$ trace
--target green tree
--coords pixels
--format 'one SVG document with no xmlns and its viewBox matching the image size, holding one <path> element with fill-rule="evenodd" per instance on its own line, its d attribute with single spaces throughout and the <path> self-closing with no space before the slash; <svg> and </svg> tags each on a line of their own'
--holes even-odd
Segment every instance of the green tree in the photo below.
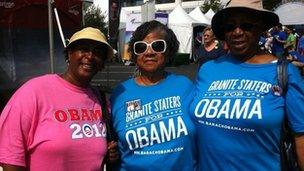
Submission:
<svg viewBox="0 0 304 171">
<path fill-rule="evenodd" d="M 264 8 L 270 10 L 274 10 L 275 7 L 283 1 L 281 0 L 263 0 L 263 4 Z"/>
<path fill-rule="evenodd" d="M 84 26 L 82 27 L 92 27 L 97 28 L 106 35 L 108 34 L 108 26 L 106 22 L 105 21 L 105 15 L 103 11 L 102 11 L 100 7 L 93 5 L 91 5 L 85 10 L 84 15 Z"/>
<path fill-rule="evenodd" d="M 221 0 L 205 0 L 203 4 L 200 9 L 202 9 L 200 10 L 204 13 L 208 12 L 209 9 L 211 9 L 215 12 L 216 12 L 223 8 L 223 5 L 221 4 Z"/>
</svg>

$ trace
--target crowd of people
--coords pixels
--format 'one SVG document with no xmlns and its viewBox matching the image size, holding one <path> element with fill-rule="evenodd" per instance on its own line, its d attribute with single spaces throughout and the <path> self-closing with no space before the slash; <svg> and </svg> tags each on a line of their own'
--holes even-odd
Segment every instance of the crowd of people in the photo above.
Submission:
<svg viewBox="0 0 304 171">
<path fill-rule="evenodd" d="M 263 9 L 262 0 L 231 0 L 227 6 L 214 15 L 211 25 L 203 31 L 205 45 L 201 48 L 197 61 L 201 64 L 194 83 L 185 76 L 171 73 L 165 70 L 166 64 L 178 51 L 179 43 L 174 32 L 165 25 L 155 20 L 141 24 L 132 35 L 128 50 L 139 74 L 117 86 L 112 93 L 109 101 L 102 97 L 103 94 L 90 85 L 93 76 L 104 67 L 104 61 L 113 57 L 113 50 L 102 33 L 97 29 L 89 27 L 76 32 L 71 38 L 65 50 L 67 66 L 66 73 L 49 74 L 31 79 L 18 89 L 6 105 L 0 116 L 0 165 L 6 171 L 37 170 L 118 170 L 122 171 L 133 170 L 149 170 L 214 171 L 229 170 L 233 171 L 250 170 L 255 171 L 284 170 L 281 157 L 280 144 L 283 123 L 287 121 L 294 135 L 295 151 L 298 170 L 304 170 L 304 81 L 295 63 L 288 63 L 288 78 L 286 93 L 278 82 L 278 60 L 286 57 L 286 47 L 289 55 L 294 51 L 302 49 L 293 40 L 297 40 L 289 29 L 287 36 L 280 28 L 279 17 L 273 12 Z M 273 43 L 266 43 L 262 49 L 260 42 L 262 33 L 269 36 Z M 273 33 L 267 33 L 272 27 Z M 295 62 L 294 57 L 287 58 Z"/>
<path fill-rule="evenodd" d="M 277 56 L 277 57 L 286 58 L 299 68 L 299 71 L 300 69 L 302 75 L 304 75 L 304 31 L 298 32 L 290 27 L 284 26 L 280 23 L 279 22 L 276 26 L 266 31 L 261 35 L 259 43 L 261 48 L 262 49 Z"/>
<path fill-rule="evenodd" d="M 292 62 L 296 66 L 298 67 L 302 75 L 304 76 L 304 31 L 295 32 L 297 31 L 291 27 L 284 26 L 280 23 L 277 23 L 274 27 L 270 28 L 262 33 L 260 36 L 259 43 L 261 50 L 265 51 L 278 57 L 279 58 L 285 58 Z M 225 54 L 229 52 L 229 50 L 225 41 L 217 39 L 213 32 L 211 27 L 207 26 L 202 32 L 202 37 L 198 37 L 200 46 L 194 50 L 193 61 L 201 65 L 210 60 L 216 59 Z"/>
</svg>

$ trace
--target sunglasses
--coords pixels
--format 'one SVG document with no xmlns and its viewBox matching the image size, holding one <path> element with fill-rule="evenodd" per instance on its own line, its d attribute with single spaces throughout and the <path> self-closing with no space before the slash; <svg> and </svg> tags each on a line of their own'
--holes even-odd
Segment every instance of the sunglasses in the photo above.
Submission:
<svg viewBox="0 0 304 171">
<path fill-rule="evenodd" d="M 134 52 L 136 55 L 140 55 L 146 53 L 147 49 L 148 51 L 149 46 L 153 52 L 158 53 L 164 53 L 166 51 L 167 45 L 165 40 L 159 39 L 157 40 L 152 41 L 154 42 L 148 43 L 144 41 L 139 41 L 135 42 L 133 46 Z"/>
<path fill-rule="evenodd" d="M 238 25 L 234 24 L 226 24 L 223 26 L 223 30 L 226 32 L 230 32 L 236 29 L 237 28 L 239 28 L 243 30 L 244 31 L 250 31 L 254 29 L 258 24 L 247 23 L 243 23 Z"/>
</svg>

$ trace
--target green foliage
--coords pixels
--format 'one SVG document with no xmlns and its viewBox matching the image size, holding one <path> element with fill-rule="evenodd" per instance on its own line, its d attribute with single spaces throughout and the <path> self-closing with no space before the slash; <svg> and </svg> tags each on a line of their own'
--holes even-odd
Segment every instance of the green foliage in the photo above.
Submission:
<svg viewBox="0 0 304 171">
<path fill-rule="evenodd" d="M 275 7 L 278 7 L 276 6 L 282 2 L 282 0 L 263 0 L 263 4 L 264 8 L 270 10 L 274 10 Z"/>
<path fill-rule="evenodd" d="M 202 8 L 200 8 L 203 13 L 209 12 L 207 11 L 210 9 L 212 9 L 215 13 L 224 7 L 223 6 L 221 3 L 221 0 L 205 0 L 204 4 L 200 7 Z"/>
<path fill-rule="evenodd" d="M 92 5 L 86 9 L 84 15 L 84 27 L 92 27 L 97 28 L 106 35 L 108 34 L 108 26 L 106 22 L 105 21 L 105 15 L 101 9 L 101 8 L 97 6 Z"/>
</svg>

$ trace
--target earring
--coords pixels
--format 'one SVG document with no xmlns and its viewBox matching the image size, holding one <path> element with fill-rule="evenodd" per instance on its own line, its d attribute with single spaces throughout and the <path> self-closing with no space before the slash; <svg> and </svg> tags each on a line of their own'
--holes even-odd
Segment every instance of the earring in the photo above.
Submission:
<svg viewBox="0 0 304 171">
<path fill-rule="evenodd" d="M 138 67 L 137 65 L 133 73 L 133 77 L 136 77 L 141 76 L 141 72 L 139 68 Z"/>
<path fill-rule="evenodd" d="M 68 66 L 70 64 L 70 60 L 68 59 L 65 60 L 65 61 L 67 64 Z"/>
</svg>

